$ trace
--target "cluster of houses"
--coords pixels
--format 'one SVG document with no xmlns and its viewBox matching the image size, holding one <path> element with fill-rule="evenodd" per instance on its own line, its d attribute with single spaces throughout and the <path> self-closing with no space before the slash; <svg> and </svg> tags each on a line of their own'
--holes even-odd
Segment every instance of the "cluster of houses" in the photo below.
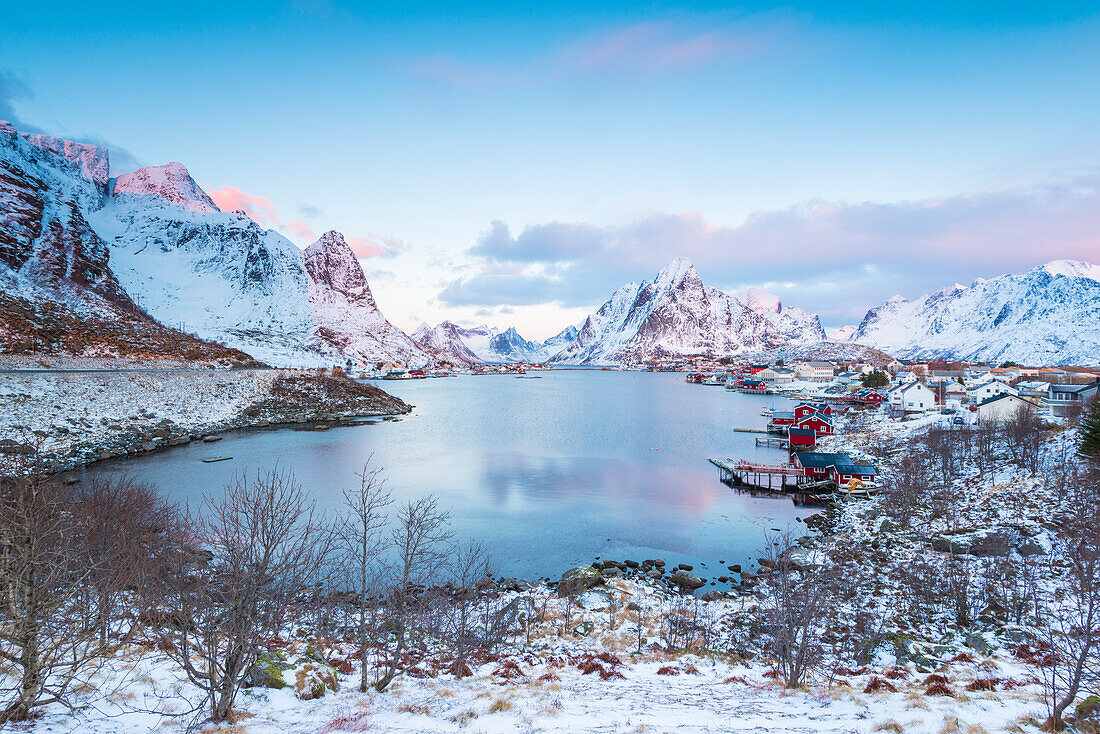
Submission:
<svg viewBox="0 0 1100 734">
<path fill-rule="evenodd" d="M 772 412 L 768 426 L 768 432 L 787 434 L 789 447 L 793 450 L 800 448 L 813 448 L 821 437 L 833 435 L 835 431 L 832 406 L 825 403 L 801 402 L 791 411 Z"/>
<path fill-rule="evenodd" d="M 848 453 L 794 452 L 790 463 L 811 482 L 831 482 L 839 488 L 874 487 L 878 473 L 874 466 L 866 462 L 853 460 Z"/>
</svg>

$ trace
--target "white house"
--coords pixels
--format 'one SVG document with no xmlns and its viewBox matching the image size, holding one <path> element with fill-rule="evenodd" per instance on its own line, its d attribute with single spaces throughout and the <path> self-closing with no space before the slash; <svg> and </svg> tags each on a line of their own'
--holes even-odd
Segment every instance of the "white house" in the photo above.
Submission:
<svg viewBox="0 0 1100 734">
<path fill-rule="evenodd" d="M 1034 411 L 1036 406 L 1032 403 L 1014 394 L 1005 393 L 990 398 L 977 405 L 977 417 L 979 421 L 987 422 L 1002 423 L 1012 419 L 1021 408 Z"/>
<path fill-rule="evenodd" d="M 791 383 L 794 379 L 794 372 L 792 369 L 772 366 L 773 367 L 767 367 L 755 373 L 753 377 L 767 383 Z"/>
<path fill-rule="evenodd" d="M 926 386 L 916 381 L 900 384 L 892 389 L 887 394 L 887 403 L 896 411 L 907 413 L 913 413 L 924 412 L 936 409 L 937 405 L 935 394 Z"/>
<path fill-rule="evenodd" d="M 1014 396 L 1019 396 L 1017 389 L 997 380 L 987 380 L 975 385 L 972 385 L 968 391 L 968 396 L 971 403 L 980 403 L 991 398 L 1006 394 Z"/>
<path fill-rule="evenodd" d="M 832 381 L 834 374 L 834 369 L 832 364 L 828 362 L 816 361 L 799 363 L 795 369 L 795 375 L 798 379 L 806 381 L 825 382 Z"/>
</svg>

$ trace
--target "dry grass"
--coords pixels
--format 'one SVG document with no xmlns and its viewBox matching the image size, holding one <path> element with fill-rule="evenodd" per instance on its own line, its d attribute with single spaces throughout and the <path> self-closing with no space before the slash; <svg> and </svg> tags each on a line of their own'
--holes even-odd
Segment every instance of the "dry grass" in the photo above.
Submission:
<svg viewBox="0 0 1100 734">
<path fill-rule="evenodd" d="M 903 726 L 899 723 L 891 719 L 890 721 L 884 722 L 875 727 L 874 731 L 890 732 L 892 734 L 902 734 L 904 730 Z"/>
<path fill-rule="evenodd" d="M 405 703 L 397 707 L 397 711 L 403 713 L 408 713 L 416 715 L 431 716 L 432 714 L 431 708 L 424 704 Z"/>
<path fill-rule="evenodd" d="M 488 712 L 490 714 L 510 711 L 514 709 L 514 705 L 509 698 L 502 698 L 497 700 L 489 707 Z"/>
</svg>

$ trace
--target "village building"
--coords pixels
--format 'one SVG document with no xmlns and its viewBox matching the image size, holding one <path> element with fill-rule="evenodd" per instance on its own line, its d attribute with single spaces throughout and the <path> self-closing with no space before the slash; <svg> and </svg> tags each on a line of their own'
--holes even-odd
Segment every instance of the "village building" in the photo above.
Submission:
<svg viewBox="0 0 1100 734">
<path fill-rule="evenodd" d="M 1035 404 L 1014 394 L 1005 393 L 987 399 L 976 406 L 977 418 L 979 422 L 996 423 L 1003 423 L 1013 419 L 1020 409 L 1035 410 Z"/>
<path fill-rule="evenodd" d="M 821 382 L 827 382 L 832 380 L 834 376 L 834 367 L 830 362 L 815 361 L 799 363 L 795 369 L 795 374 L 798 379 L 806 381 Z"/>
<path fill-rule="evenodd" d="M 1050 408 L 1053 415 L 1058 416 L 1063 416 L 1079 409 L 1090 401 L 1098 399 L 1098 392 L 1100 392 L 1100 380 L 1086 384 L 1048 384 L 1048 392 L 1043 398 L 1043 403 Z"/>
<path fill-rule="evenodd" d="M 935 409 L 937 405 L 935 394 L 926 386 L 918 382 L 908 382 L 896 386 L 887 393 L 887 402 L 893 412 L 906 414 L 926 412 Z"/>
<path fill-rule="evenodd" d="M 971 386 L 968 392 L 968 397 L 971 403 L 980 403 L 993 397 L 1006 394 L 1013 395 L 1018 395 L 1018 390 L 1000 381 L 993 379 Z"/>
</svg>

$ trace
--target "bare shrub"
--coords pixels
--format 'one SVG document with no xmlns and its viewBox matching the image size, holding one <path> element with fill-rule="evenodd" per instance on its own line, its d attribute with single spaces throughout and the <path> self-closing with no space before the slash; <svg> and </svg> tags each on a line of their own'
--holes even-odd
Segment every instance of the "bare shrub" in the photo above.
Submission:
<svg viewBox="0 0 1100 734">
<path fill-rule="evenodd" d="M 202 705 L 215 723 L 228 720 L 237 694 L 259 657 L 287 623 L 290 607 L 319 576 L 333 549 L 333 532 L 315 514 L 314 505 L 306 501 L 304 491 L 292 475 L 277 468 L 256 474 L 250 482 L 246 476 L 238 477 L 219 494 L 206 497 L 200 512 L 189 516 L 177 529 L 177 541 L 163 604 L 154 604 L 149 616 L 160 622 L 159 633 L 169 655 L 204 696 Z"/>
</svg>

